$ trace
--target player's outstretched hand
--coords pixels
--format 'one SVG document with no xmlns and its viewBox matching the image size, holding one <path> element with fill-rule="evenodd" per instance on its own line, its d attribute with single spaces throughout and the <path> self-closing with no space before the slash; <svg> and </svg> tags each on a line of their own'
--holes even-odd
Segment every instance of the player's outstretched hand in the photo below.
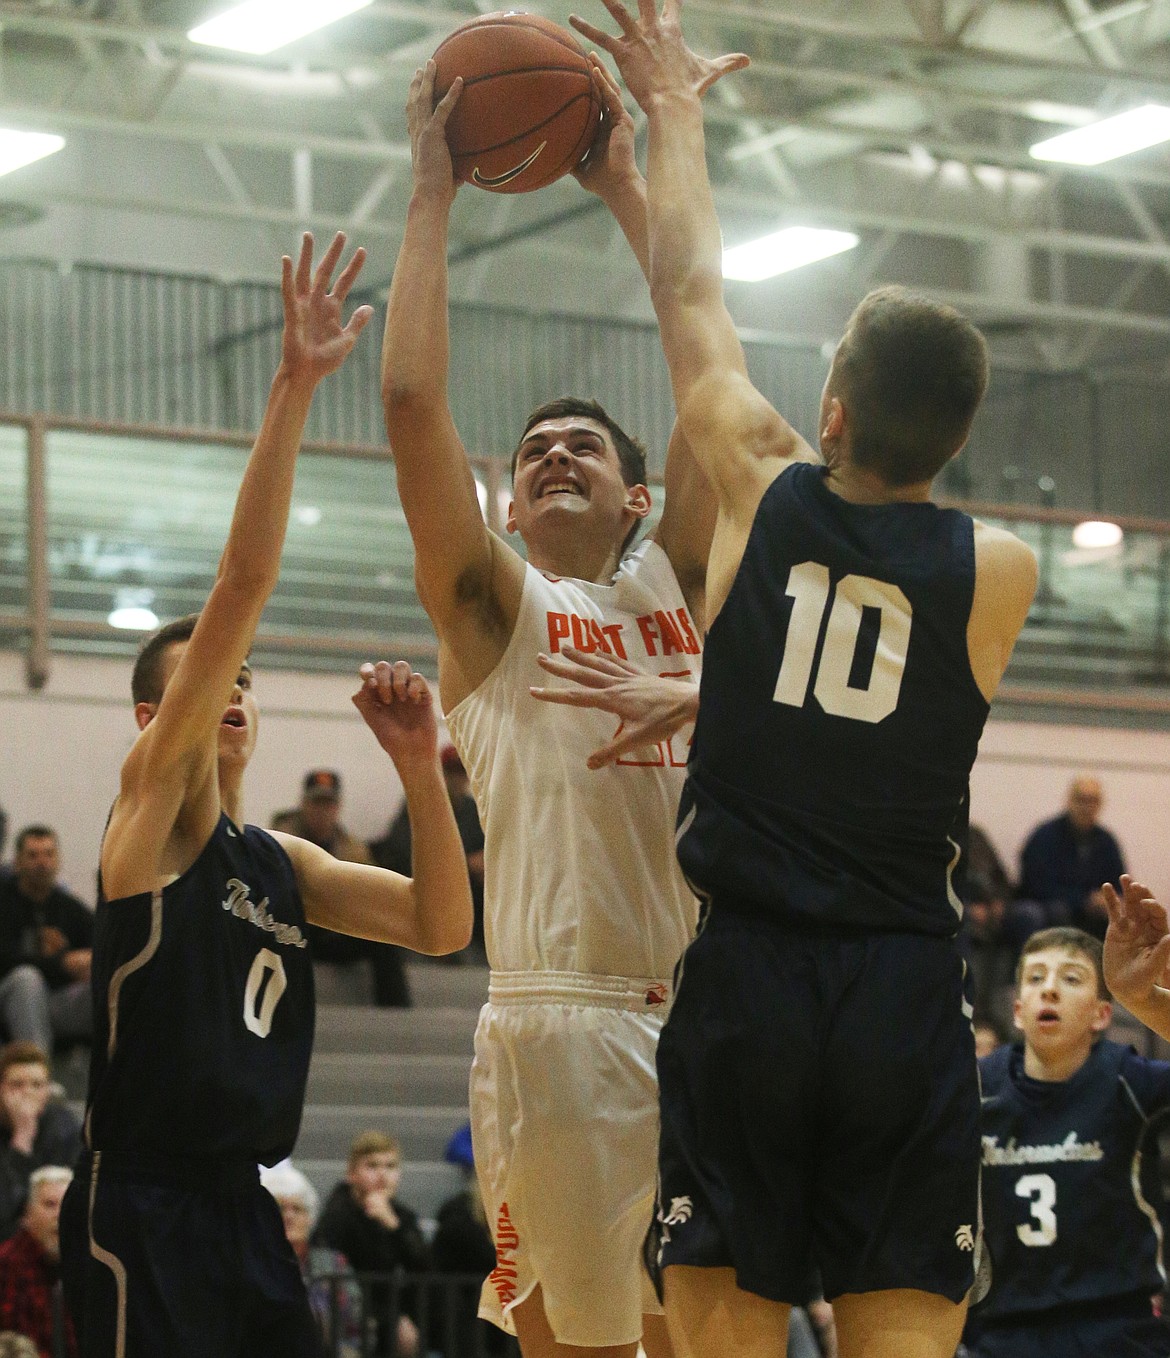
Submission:
<svg viewBox="0 0 1170 1358">
<path fill-rule="evenodd" d="M 1138 1008 L 1154 994 L 1155 988 L 1167 986 L 1167 970 L 1170 965 L 1170 926 L 1165 908 L 1154 898 L 1148 887 L 1124 874 L 1121 878 L 1122 894 L 1118 894 L 1111 884 L 1105 884 L 1102 890 L 1109 917 L 1109 924 L 1105 939 L 1103 960 L 1106 982 L 1115 997 L 1128 1008 Z"/>
<path fill-rule="evenodd" d="M 590 54 L 591 76 L 603 113 L 599 132 L 587 156 L 572 173 L 584 188 L 606 200 L 613 190 L 632 181 L 641 181 L 635 154 L 635 123 L 624 104 L 620 87 L 612 75 L 594 54 Z"/>
<path fill-rule="evenodd" d="M 430 764 L 435 761 L 437 748 L 437 725 L 431 691 L 425 678 L 404 661 L 381 662 L 363 664 L 360 670 L 362 685 L 352 700 L 384 750 L 390 755 L 400 769 L 405 765 Z"/>
<path fill-rule="evenodd" d="M 331 287 L 332 275 L 340 260 L 346 244 L 346 235 L 338 231 L 315 272 L 312 263 L 314 243 L 311 233 L 305 232 L 296 266 L 288 255 L 282 258 L 282 290 L 284 309 L 284 331 L 282 345 L 282 368 L 295 379 L 315 383 L 339 368 L 353 348 L 358 336 L 373 315 L 373 308 L 369 305 L 358 307 L 347 324 L 342 325 L 342 313 L 347 296 L 365 261 L 366 251 L 359 247 Z"/>
<path fill-rule="evenodd" d="M 463 77 L 456 77 L 442 99 L 436 105 L 434 97 L 436 65 L 432 58 L 424 66 L 417 69 L 412 80 L 407 103 L 407 119 L 412 151 L 412 165 L 415 189 L 424 192 L 433 192 L 452 202 L 457 189 L 450 153 L 445 134 L 447 122 L 463 90 Z"/>
<path fill-rule="evenodd" d="M 682 0 L 664 0 L 661 14 L 656 13 L 654 0 L 637 0 L 638 18 L 634 18 L 622 0 L 601 0 L 621 30 L 620 37 L 611 36 L 575 15 L 570 17 L 570 23 L 590 41 L 611 55 L 636 101 L 645 110 L 656 95 L 681 93 L 701 97 L 721 78 L 750 64 L 750 57 L 740 52 L 711 59 L 698 56 L 687 47 L 681 31 L 680 18 Z"/>
<path fill-rule="evenodd" d="M 586 762 L 591 769 L 600 769 L 627 752 L 668 739 L 689 721 L 693 721 L 697 711 L 698 687 L 689 680 L 646 675 L 628 662 L 599 652 L 587 653 L 567 647 L 556 656 L 538 655 L 538 664 L 552 676 L 569 681 L 570 688 L 530 687 L 530 694 L 541 701 L 602 710 L 617 716 L 622 721 L 614 739 L 591 754 Z"/>
</svg>

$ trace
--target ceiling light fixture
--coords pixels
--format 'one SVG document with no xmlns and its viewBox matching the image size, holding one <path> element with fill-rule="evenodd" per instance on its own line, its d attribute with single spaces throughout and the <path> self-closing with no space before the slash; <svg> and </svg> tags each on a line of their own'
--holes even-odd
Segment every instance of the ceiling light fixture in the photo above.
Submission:
<svg viewBox="0 0 1170 1358">
<path fill-rule="evenodd" d="M 1075 525 L 1072 534 L 1073 545 L 1081 550 L 1112 548 L 1121 544 L 1124 536 L 1122 528 L 1116 523 L 1100 520 L 1087 520 Z"/>
<path fill-rule="evenodd" d="M 370 4 L 373 0 L 247 0 L 242 4 L 216 16 L 189 31 L 187 35 L 192 42 L 257 55 L 265 55 L 355 12 Z"/>
<path fill-rule="evenodd" d="M 855 248 L 859 243 L 859 237 L 851 232 L 796 226 L 786 228 L 765 237 L 725 250 L 723 254 L 723 277 L 737 281 L 756 282 L 797 269 Z"/>
<path fill-rule="evenodd" d="M 1170 140 L 1170 107 L 1154 104 L 1147 104 L 1085 126 L 1068 131 L 1034 145 L 1029 150 L 1034 159 L 1086 166 L 1095 166 Z"/>
<path fill-rule="evenodd" d="M 62 149 L 65 145 L 65 138 L 54 134 L 22 131 L 10 129 L 0 129 L 0 175 L 4 175 L 44 158 Z"/>
</svg>

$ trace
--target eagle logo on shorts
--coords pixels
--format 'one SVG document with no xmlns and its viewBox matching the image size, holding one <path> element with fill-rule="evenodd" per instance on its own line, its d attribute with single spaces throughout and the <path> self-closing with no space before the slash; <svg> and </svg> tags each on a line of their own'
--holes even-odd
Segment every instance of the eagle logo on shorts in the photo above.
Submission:
<svg viewBox="0 0 1170 1358">
<path fill-rule="evenodd" d="M 972 1225 L 964 1224 L 955 1231 L 955 1242 L 958 1249 L 965 1252 L 973 1252 L 975 1247 L 975 1240 Z"/>
<path fill-rule="evenodd" d="M 693 1202 L 690 1196 L 672 1197 L 668 1212 L 660 1218 L 663 1226 L 667 1227 L 684 1225 L 691 1217 L 693 1213 Z"/>
</svg>

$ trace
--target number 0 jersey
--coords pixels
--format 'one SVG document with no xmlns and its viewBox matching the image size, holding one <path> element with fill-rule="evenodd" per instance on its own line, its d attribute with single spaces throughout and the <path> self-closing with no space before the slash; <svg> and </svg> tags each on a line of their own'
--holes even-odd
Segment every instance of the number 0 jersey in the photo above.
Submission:
<svg viewBox="0 0 1170 1358">
<path fill-rule="evenodd" d="M 616 764 L 591 772 L 587 756 L 614 736 L 619 721 L 606 713 L 545 703 L 531 697 L 529 687 L 557 684 L 537 665 L 538 652 L 554 654 L 565 646 L 616 655 L 650 674 L 699 676 L 699 638 L 667 555 L 652 539 L 625 556 L 611 585 L 550 577 L 528 565 L 519 613 L 509 647 L 489 677 L 448 715 L 449 729 L 468 771 L 485 830 L 485 934 L 490 963 L 496 971 L 554 971 L 641 978 L 668 978 L 693 934 L 698 909 L 675 860 L 673 830 L 684 775 L 689 731 L 679 732 L 671 741 L 623 756 Z"/>
<path fill-rule="evenodd" d="M 90 1149 L 130 1156 L 240 1158 L 270 1164 L 289 1155 L 295 1142 L 303 1106 L 314 1031 L 313 977 L 300 892 L 290 859 L 273 836 L 251 825 L 239 830 L 222 814 L 214 833 L 190 869 L 160 892 L 98 903 L 92 973 L 95 1013 L 86 1128 Z"/>
<path fill-rule="evenodd" d="M 797 463 L 778 476 L 763 496 L 732 588 L 706 639 L 700 710 L 680 815 L 679 859 L 689 880 L 715 903 L 778 920 L 953 935 L 962 908 L 952 878 L 966 834 L 969 774 L 989 709 L 970 668 L 966 635 L 976 581 L 972 518 L 928 503 L 854 505 L 830 491 L 820 465 Z"/>
<path fill-rule="evenodd" d="M 1150 1297 L 1165 1288 L 1160 1213 L 1163 1207 L 1156 1140 L 1150 1124 L 1170 1111 L 1170 1065 L 1141 1058 L 1129 1048 L 1099 1040 L 1085 1065 L 1067 1082 L 1041 1082 L 1025 1076 L 1021 1046 L 1003 1047 L 979 1063 L 984 1095 L 981 1112 L 983 1225 L 992 1266 L 989 1297 L 971 1314 L 978 1325 L 1027 1318 L 1037 1312 L 1140 1295 Z"/>
</svg>

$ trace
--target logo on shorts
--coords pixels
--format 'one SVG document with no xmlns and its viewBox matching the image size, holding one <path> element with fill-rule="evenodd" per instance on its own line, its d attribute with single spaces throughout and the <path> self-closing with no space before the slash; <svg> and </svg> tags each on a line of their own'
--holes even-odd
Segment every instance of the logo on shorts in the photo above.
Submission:
<svg viewBox="0 0 1170 1358">
<path fill-rule="evenodd" d="M 959 1227 L 955 1233 L 955 1242 L 958 1249 L 965 1252 L 973 1252 L 975 1247 L 974 1231 L 971 1225 L 966 1224 Z"/>
<path fill-rule="evenodd" d="M 689 1221 L 693 1213 L 693 1202 L 690 1196 L 672 1197 L 669 1210 L 665 1215 L 659 1215 L 663 1227 L 680 1226 Z"/>
<path fill-rule="evenodd" d="M 488 1280 L 495 1291 L 501 1306 L 505 1308 L 517 1299 L 517 1276 L 516 1251 L 520 1243 L 518 1233 L 511 1220 L 508 1204 L 504 1201 L 499 1210 L 495 1229 L 496 1265 Z"/>
<path fill-rule="evenodd" d="M 653 1007 L 665 1004 L 668 998 L 667 986 L 662 983 L 655 983 L 648 987 L 645 996 L 645 1002 L 647 1006 Z"/>
</svg>

